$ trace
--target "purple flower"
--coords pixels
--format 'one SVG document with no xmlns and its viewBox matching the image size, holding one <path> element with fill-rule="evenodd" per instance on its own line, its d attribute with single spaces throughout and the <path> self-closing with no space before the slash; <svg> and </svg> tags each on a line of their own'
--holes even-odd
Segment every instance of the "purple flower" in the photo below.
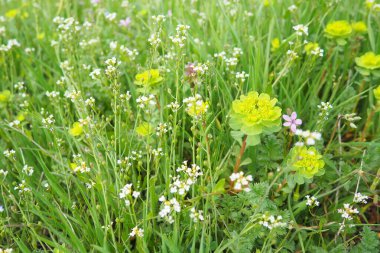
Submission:
<svg viewBox="0 0 380 253">
<path fill-rule="evenodd" d="M 302 124 L 302 120 L 301 119 L 297 119 L 297 114 L 298 113 L 294 112 L 289 116 L 290 115 L 283 115 L 283 119 L 286 121 L 283 124 L 283 126 L 288 127 L 290 127 L 291 130 L 294 134 L 296 131 L 298 126 Z"/>
<path fill-rule="evenodd" d="M 129 17 L 127 17 L 127 18 L 123 20 L 124 19 L 120 20 L 119 25 L 123 27 L 128 27 L 129 26 L 131 22 L 131 18 Z"/>
<path fill-rule="evenodd" d="M 194 77 L 196 75 L 196 71 L 194 70 L 195 64 L 193 63 L 188 63 L 185 67 L 185 75 L 189 77 Z"/>
</svg>

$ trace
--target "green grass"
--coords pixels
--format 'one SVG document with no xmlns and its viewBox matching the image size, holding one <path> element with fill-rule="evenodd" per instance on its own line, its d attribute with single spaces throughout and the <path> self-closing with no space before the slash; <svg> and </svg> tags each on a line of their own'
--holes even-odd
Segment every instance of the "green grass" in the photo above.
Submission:
<svg viewBox="0 0 380 253">
<path fill-rule="evenodd" d="M 370 51 L 380 54 L 380 11 L 366 7 L 364 1 L 348 0 L 304 1 L 278 0 L 206 1 L 174 0 L 160 1 L 148 0 L 130 1 L 124 8 L 121 0 L 101 0 L 95 5 L 90 1 L 0 0 L 0 42 L 0 173 L 0 208 L 0 250 L 11 248 L 17 252 L 379 252 L 375 233 L 363 228 L 379 231 L 380 116 L 378 103 L 373 91 L 379 84 L 379 74 L 376 70 L 367 75 L 356 64 L 354 59 Z M 231 113 L 233 101 L 251 91 L 270 94 L 285 115 L 294 110 L 303 122 L 301 129 L 321 132 L 322 138 L 314 145 L 325 161 L 324 172 L 309 179 L 298 178 L 290 161 L 298 138 L 285 127 L 270 134 L 260 134 L 261 143 L 244 148 L 243 132 L 232 133 Z M 341 46 L 336 39 L 327 38 L 324 31 L 327 24 L 335 20 L 364 21 L 369 29 L 364 34 L 352 33 Z M 202 173 L 184 196 L 170 192 L 172 181 L 183 161 L 200 166 Z M 188 114 L 183 100 L 198 93 L 208 105 L 207 112 L 197 119 Z M 231 189 L 230 178 L 234 167 L 253 177 L 249 192 L 238 192 Z M 176 196 L 182 211 L 174 213 L 172 225 L 160 217 L 161 203 L 158 199 L 163 195 L 170 199 Z M 136 84 L 136 75 L 150 69 L 158 69 L 163 81 L 148 88 Z M 122 188 L 129 183 L 142 194 L 128 206 L 119 195 Z M 181 24 L 190 26 L 183 47 L 176 46 L 169 37 L 176 35 L 176 27 Z M 75 19 L 82 30 L 76 31 L 73 25 L 64 33 L 53 20 L 56 16 Z M 283 216 L 284 225 L 270 230 L 262 225 L 263 215 Z M 317 43 L 324 52 L 322 57 L 305 54 L 304 40 Z M 189 77 L 185 74 L 189 62 L 206 64 L 205 73 Z M 347 202 L 359 210 L 352 220 L 343 219 L 338 211 Z M 227 59 L 233 57 L 234 47 L 242 50 L 235 65 L 228 67 L 226 61 L 213 55 L 225 51 Z M 120 62 L 114 75 L 105 75 L 106 60 L 114 57 Z M 154 94 L 155 104 L 141 110 L 136 98 Z M 327 101 L 333 105 L 327 118 L 321 118 L 318 105 Z M 81 120 L 87 120 L 78 136 L 69 134 L 73 124 Z M 189 216 L 193 207 L 203 212 L 204 221 L 194 222 Z M 292 26 L 300 24 L 308 25 L 308 35 L 297 36 Z M 343 116 L 354 112 L 361 119 L 354 122 L 357 128 L 352 128 Z M 321 204 L 312 208 L 306 207 L 306 195 L 315 196 Z M 368 196 L 367 204 L 353 203 L 353 196 L 358 192 Z M 167 123 L 168 132 L 156 136 L 155 129 L 159 123 Z M 161 41 L 154 47 L 148 41 L 151 35 L 158 32 Z M 129 236 L 135 225 L 144 230 L 143 237 Z M 20 45 L 7 50 L 1 46 L 16 38 Z M 149 123 L 153 129 L 146 134 L 139 134 L 143 122 Z M 243 71 L 249 75 L 245 81 L 238 80 L 235 73 Z M 165 15 L 166 20 L 156 25 L 152 16 Z M 128 17 L 132 19 L 128 27 L 119 26 L 119 21 Z M 67 91 L 80 91 L 76 99 L 65 97 Z M 278 37 L 281 43 L 279 49 L 273 49 L 271 41 Z M 166 106 L 175 101 L 181 106 L 176 112 Z M 129 55 L 120 46 L 137 50 L 138 55 Z M 83 173 L 73 171 L 82 164 L 91 171 Z M 24 179 L 28 192 L 15 189 Z M 298 59 L 291 60 L 287 50 L 294 50 L 298 55 Z M 100 77 L 92 79 L 89 73 L 100 68 Z M 33 174 L 29 175 L 23 171 L 25 165 L 33 167 Z M 130 167 L 117 162 L 129 156 Z M 47 128 L 44 122 L 50 114 L 54 120 Z M 10 149 L 15 151 L 14 158 L 2 154 Z M 116 13 L 113 21 L 107 20 L 105 13 Z M 47 92 L 58 91 L 58 97 L 48 98 Z M 93 107 L 84 102 L 91 97 L 95 99 Z M 162 155 L 155 156 L 152 150 L 162 149 Z M 24 82 L 24 89 L 14 87 L 18 82 Z M 287 9 L 293 4 L 298 7 L 293 12 Z M 110 47 L 110 42 L 117 42 L 116 50 Z M 121 97 L 129 92 L 130 100 Z M 73 155 L 82 155 L 74 160 Z"/>
</svg>

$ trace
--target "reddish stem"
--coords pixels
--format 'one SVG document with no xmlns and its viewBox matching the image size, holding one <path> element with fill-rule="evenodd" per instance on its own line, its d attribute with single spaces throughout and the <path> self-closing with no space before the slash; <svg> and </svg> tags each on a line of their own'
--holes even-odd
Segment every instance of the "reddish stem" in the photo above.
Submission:
<svg viewBox="0 0 380 253">
<path fill-rule="evenodd" d="M 237 158 L 233 171 L 233 173 L 237 173 L 239 169 L 242 157 L 246 148 L 247 135 L 245 135 L 243 139 L 242 145 L 240 151 L 239 156 Z M 233 183 L 234 182 L 230 181 L 230 189 L 234 188 L 233 187 Z"/>
</svg>

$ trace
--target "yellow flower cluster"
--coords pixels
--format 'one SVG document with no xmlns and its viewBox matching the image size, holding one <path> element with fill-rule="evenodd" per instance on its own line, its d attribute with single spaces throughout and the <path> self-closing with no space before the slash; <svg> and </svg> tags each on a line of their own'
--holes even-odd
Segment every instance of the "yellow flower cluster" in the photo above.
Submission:
<svg viewBox="0 0 380 253">
<path fill-rule="evenodd" d="M 372 52 L 368 52 L 363 55 L 359 57 L 356 58 L 355 61 L 358 66 L 364 69 L 370 70 L 374 70 L 380 68 L 380 55 L 374 55 L 376 54 Z"/>
<path fill-rule="evenodd" d="M 304 177 L 310 179 L 316 174 L 322 171 L 324 167 L 325 163 L 322 159 L 322 155 L 320 155 L 318 151 L 313 147 L 308 148 L 305 146 L 296 146 L 291 153 L 291 162 L 290 166 L 295 172 Z"/>
<path fill-rule="evenodd" d="M 274 38 L 271 42 L 271 51 L 273 52 L 277 50 L 279 48 L 280 48 L 281 43 L 280 42 L 279 38 Z"/>
<path fill-rule="evenodd" d="M 344 43 L 344 39 L 348 38 L 353 32 L 358 33 L 366 33 L 367 31 L 367 26 L 363 21 L 355 22 L 351 24 L 348 22 L 344 20 L 337 20 L 339 21 L 335 21 L 328 23 L 324 31 L 326 36 L 326 37 L 330 38 L 337 39 L 338 43 L 340 41 L 343 46 Z"/>
<path fill-rule="evenodd" d="M 79 122 L 75 122 L 72 127 L 72 128 L 69 129 L 69 134 L 75 137 L 80 136 L 83 132 L 83 127 Z"/>
<path fill-rule="evenodd" d="M 5 104 L 10 100 L 11 96 L 11 92 L 8 90 L 3 90 L 5 91 L 1 91 L 0 94 L 0 104 Z"/>
<path fill-rule="evenodd" d="M 135 78 L 135 84 L 147 87 L 151 87 L 156 85 L 160 83 L 163 79 L 160 75 L 160 73 L 158 69 L 151 69 L 146 71 L 145 71 L 136 75 Z"/>
<path fill-rule="evenodd" d="M 152 125 L 147 122 L 145 122 L 141 123 L 136 129 L 136 132 L 139 136 L 144 137 L 150 135 L 154 132 L 154 129 Z"/>
<path fill-rule="evenodd" d="M 358 33 L 366 33 L 367 31 L 367 25 L 362 21 L 358 21 L 360 22 L 356 22 L 352 24 L 352 27 L 353 31 L 357 32 Z"/>
<path fill-rule="evenodd" d="M 338 20 L 340 21 L 335 21 L 328 24 L 327 25 L 324 31 L 325 31 L 325 35 L 330 38 L 346 38 L 350 36 L 352 32 L 352 27 L 347 21 L 343 20 Z"/>
<path fill-rule="evenodd" d="M 275 106 L 277 102 L 277 99 L 271 99 L 269 95 L 265 93 L 260 94 L 260 96 L 258 92 L 251 91 L 246 95 L 241 95 L 240 99 L 233 101 L 232 107 L 231 118 L 230 124 L 233 129 L 237 130 L 241 130 L 244 134 L 249 135 L 257 135 L 263 132 L 269 133 L 277 131 L 279 126 L 281 122 L 281 107 Z"/>
</svg>

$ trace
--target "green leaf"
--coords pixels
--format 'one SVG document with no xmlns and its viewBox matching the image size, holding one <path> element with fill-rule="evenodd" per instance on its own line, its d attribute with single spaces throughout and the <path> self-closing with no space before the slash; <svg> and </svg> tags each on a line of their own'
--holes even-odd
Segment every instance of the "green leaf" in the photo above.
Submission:
<svg viewBox="0 0 380 253">
<path fill-rule="evenodd" d="M 225 187 L 224 189 L 225 184 L 225 180 L 226 181 L 224 177 L 223 179 L 219 180 L 215 186 L 214 187 L 212 191 L 214 193 L 224 193 L 225 191 Z"/>
<path fill-rule="evenodd" d="M 339 39 L 336 40 L 338 45 L 341 46 L 343 46 L 347 44 L 347 41 L 344 39 L 339 38 Z"/>
<path fill-rule="evenodd" d="M 242 139 L 244 135 L 244 133 L 240 131 L 232 131 L 230 132 L 233 139 L 239 142 L 240 146 L 242 143 Z"/>
<path fill-rule="evenodd" d="M 248 135 L 247 140 L 246 139 L 247 146 L 254 146 L 260 144 L 260 136 L 258 135 Z"/>
<path fill-rule="evenodd" d="M 262 133 L 263 131 L 263 127 L 260 125 L 254 125 L 252 126 L 243 126 L 241 129 L 241 131 L 245 133 L 247 135 L 258 135 Z"/>
<path fill-rule="evenodd" d="M 240 166 L 248 165 L 248 164 L 252 163 L 252 159 L 251 158 L 247 158 L 245 159 L 241 162 Z"/>
<path fill-rule="evenodd" d="M 379 252 L 380 250 L 380 241 L 377 236 L 376 232 L 371 231 L 368 227 L 364 227 L 362 234 L 361 232 L 362 239 L 360 243 L 353 248 L 351 252 L 355 253 L 364 252 Z"/>
</svg>

